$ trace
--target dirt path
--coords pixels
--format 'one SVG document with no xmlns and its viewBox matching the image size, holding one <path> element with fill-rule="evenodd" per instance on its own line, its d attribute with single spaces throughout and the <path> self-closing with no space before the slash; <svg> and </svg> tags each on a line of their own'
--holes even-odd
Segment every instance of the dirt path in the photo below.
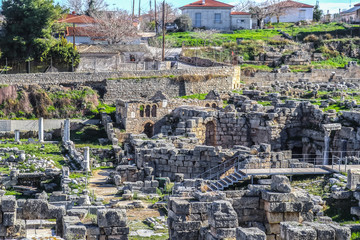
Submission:
<svg viewBox="0 0 360 240">
<path fill-rule="evenodd" d="M 102 170 L 97 170 L 93 172 L 93 176 L 90 178 L 90 182 L 89 187 L 91 191 L 94 191 L 95 195 L 102 198 L 107 202 L 111 200 L 112 199 L 116 199 L 120 197 L 115 197 L 116 192 L 117 194 L 117 189 L 115 185 L 109 184 L 106 183 L 106 180 L 112 170 L 110 169 L 100 169 Z"/>
</svg>

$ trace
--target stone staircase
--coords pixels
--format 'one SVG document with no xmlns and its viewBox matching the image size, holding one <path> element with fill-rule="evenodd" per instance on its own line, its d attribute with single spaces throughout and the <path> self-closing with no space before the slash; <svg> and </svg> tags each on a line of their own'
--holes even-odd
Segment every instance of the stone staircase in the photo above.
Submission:
<svg viewBox="0 0 360 240">
<path fill-rule="evenodd" d="M 247 175 L 240 171 L 235 168 L 235 170 L 230 174 L 222 178 L 221 179 L 207 185 L 209 191 L 216 191 L 223 190 L 226 188 L 247 178 Z"/>
</svg>

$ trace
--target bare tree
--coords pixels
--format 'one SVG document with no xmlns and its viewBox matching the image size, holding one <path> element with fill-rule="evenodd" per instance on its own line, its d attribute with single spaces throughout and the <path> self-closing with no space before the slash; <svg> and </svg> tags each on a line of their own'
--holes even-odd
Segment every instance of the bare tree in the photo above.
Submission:
<svg viewBox="0 0 360 240">
<path fill-rule="evenodd" d="M 84 0 L 67 0 L 66 4 L 66 8 L 67 7 L 69 8 L 71 12 L 74 12 L 78 14 L 82 14 L 84 10 L 85 3 Z"/>
<path fill-rule="evenodd" d="M 253 2 L 249 0 L 244 0 L 240 1 L 237 5 L 236 3 L 234 10 L 233 8 L 233 11 L 240 12 L 244 12 L 249 11 L 250 6 L 254 5 L 253 4 Z"/>
<path fill-rule="evenodd" d="M 251 13 L 252 14 L 254 18 L 256 18 L 258 22 L 257 25 L 260 27 L 258 28 L 263 28 L 265 18 L 273 16 L 272 15 L 271 8 L 268 7 L 271 5 L 271 4 L 269 0 L 266 1 L 258 3 L 254 1 L 252 2 L 250 2 L 249 9 L 249 13 Z"/>
<path fill-rule="evenodd" d="M 179 12 L 177 8 L 176 8 L 172 5 L 173 4 L 165 3 L 165 23 L 171 23 L 179 16 Z M 160 0 L 156 7 L 157 8 L 158 16 L 158 22 L 162 22 L 161 21 L 163 14 L 163 5 L 161 1 Z"/>
<path fill-rule="evenodd" d="M 92 27 L 97 34 L 99 36 L 105 39 L 110 44 L 115 44 L 133 40 L 138 37 L 137 30 L 133 23 L 132 18 L 130 14 L 123 10 L 119 10 L 111 12 L 107 11 L 94 13 L 93 17 L 95 18 L 96 24 Z"/>
<path fill-rule="evenodd" d="M 288 1 L 276 0 L 268 0 L 268 6 L 267 6 L 269 13 L 269 17 L 276 17 L 276 20 L 278 24 L 280 21 L 280 17 L 286 14 L 286 13 L 290 13 L 290 12 L 292 8 L 289 8 Z"/>
<path fill-rule="evenodd" d="M 203 40 L 204 46 L 206 46 L 206 42 L 213 41 L 216 37 L 216 33 L 217 35 L 218 31 L 212 29 L 208 30 L 197 29 L 191 34 L 194 38 L 198 38 L 202 40 Z"/>
<path fill-rule="evenodd" d="M 95 15 L 99 12 L 104 11 L 106 10 L 108 6 L 105 1 L 106 0 L 85 0 L 86 2 L 86 7 L 85 5 L 86 13 L 87 15 L 91 16 Z"/>
<path fill-rule="evenodd" d="M 154 56 L 154 60 L 157 60 L 161 61 L 162 57 L 162 43 L 163 45 L 162 37 L 152 37 L 154 38 L 149 39 L 149 45 L 151 46 L 151 50 Z M 175 43 L 175 40 L 171 38 L 165 38 L 165 57 L 171 56 L 172 55 L 176 52 L 173 47 Z"/>
</svg>

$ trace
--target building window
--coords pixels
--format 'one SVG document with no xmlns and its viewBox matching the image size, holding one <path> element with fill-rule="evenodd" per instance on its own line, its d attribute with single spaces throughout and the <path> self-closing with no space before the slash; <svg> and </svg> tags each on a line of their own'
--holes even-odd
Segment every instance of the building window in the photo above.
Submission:
<svg viewBox="0 0 360 240">
<path fill-rule="evenodd" d="M 195 13 L 195 27 L 199 27 L 197 28 L 201 27 L 201 13 Z"/>
<path fill-rule="evenodd" d="M 305 19 L 305 14 L 306 16 L 305 12 L 306 14 L 306 10 L 300 10 L 299 15 L 300 19 L 303 19 L 301 20 Z"/>
<path fill-rule="evenodd" d="M 221 14 L 219 13 L 215 13 L 215 23 L 221 23 Z"/>
<path fill-rule="evenodd" d="M 237 19 L 237 23 L 244 23 L 246 21 L 242 19 Z"/>
</svg>

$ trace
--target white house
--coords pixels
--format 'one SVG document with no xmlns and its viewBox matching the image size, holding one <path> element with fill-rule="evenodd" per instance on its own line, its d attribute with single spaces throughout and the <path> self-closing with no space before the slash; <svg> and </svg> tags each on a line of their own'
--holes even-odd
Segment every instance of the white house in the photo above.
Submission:
<svg viewBox="0 0 360 240">
<path fill-rule="evenodd" d="M 191 3 L 180 8 L 183 14 L 189 15 L 192 20 L 193 27 L 196 28 L 214 29 L 223 31 L 241 29 L 251 29 L 252 23 L 251 14 L 243 12 L 230 12 L 234 6 L 214 0 L 200 0 L 195 2 Z"/>
<path fill-rule="evenodd" d="M 354 7 L 344 11 L 340 13 L 340 17 L 341 21 L 351 23 L 360 23 L 360 3 L 356 4 L 355 3 Z"/>
<path fill-rule="evenodd" d="M 213 0 L 200 0 L 195 2 L 191 3 L 180 8 L 183 14 L 189 15 L 192 20 L 193 27 L 197 28 L 201 28 L 223 30 L 230 30 L 231 26 L 231 10 L 234 6 Z"/>
<path fill-rule="evenodd" d="M 245 29 L 252 29 L 252 21 L 251 14 L 246 12 L 231 12 L 231 28 L 232 30 Z"/>
<path fill-rule="evenodd" d="M 270 21 L 274 23 L 275 22 L 291 22 L 308 21 L 312 21 L 313 19 L 313 14 L 314 6 L 294 1 L 290 0 L 286 0 L 273 5 L 271 7 L 279 9 L 280 16 L 278 17 L 274 16 L 269 19 L 266 19 L 265 23 Z"/>
</svg>

